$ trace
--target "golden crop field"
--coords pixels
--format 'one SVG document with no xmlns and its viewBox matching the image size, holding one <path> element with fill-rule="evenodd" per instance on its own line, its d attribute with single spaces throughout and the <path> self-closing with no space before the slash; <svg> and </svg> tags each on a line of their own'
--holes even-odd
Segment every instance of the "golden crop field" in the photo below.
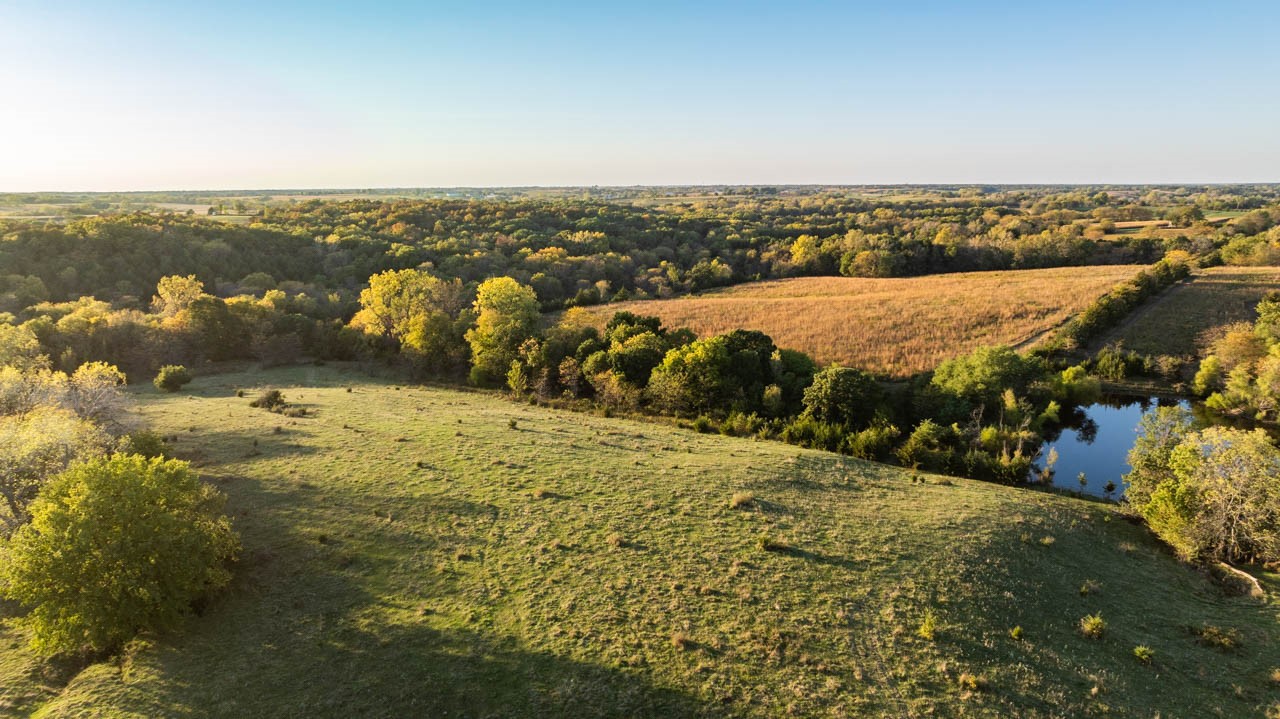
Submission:
<svg viewBox="0 0 1280 719">
<path fill-rule="evenodd" d="M 952 274 L 890 279 L 830 277 L 800 278 L 754 283 L 683 298 L 610 304 L 589 308 L 602 325 L 614 312 L 624 310 L 660 317 L 668 327 L 688 327 L 703 337 L 740 328 L 763 331 L 779 346 L 804 351 L 823 364 L 837 362 L 892 377 L 904 377 L 934 368 L 941 362 L 985 345 L 1002 344 L 1027 347 L 1033 344 L 1117 284 L 1137 274 L 1144 266 L 1120 265 Z"/>
</svg>

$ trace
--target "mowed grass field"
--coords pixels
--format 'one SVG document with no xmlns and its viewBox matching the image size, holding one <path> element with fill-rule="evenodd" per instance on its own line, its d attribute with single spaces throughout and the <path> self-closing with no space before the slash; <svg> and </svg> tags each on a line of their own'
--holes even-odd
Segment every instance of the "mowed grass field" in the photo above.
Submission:
<svg viewBox="0 0 1280 719">
<path fill-rule="evenodd" d="M 1258 717 L 1279 700 L 1280 628 L 1276 602 L 1227 597 L 1106 505 L 1028 490 L 930 476 L 915 482 L 908 471 L 793 447 L 514 404 L 497 396 L 392 384 L 325 366 L 200 377 L 180 395 L 139 390 L 143 414 L 226 495 L 245 548 L 233 585 L 176 634 L 144 638 L 124 656 L 79 670 L 36 661 L 13 630 L 0 630 L 0 715 L 131 717 L 197 716 L 725 717 Z M 253 389 L 274 386 L 312 415 L 294 420 L 248 406 Z M 1234 639 L 1233 648 L 1214 648 L 1197 639 L 1207 625 Z M 1097 640 L 1081 635 L 1079 621 L 1100 613 L 1107 627 Z M 1133 657 L 1136 644 L 1155 649 L 1150 665 Z"/>
<path fill-rule="evenodd" d="M 778 346 L 807 352 L 821 363 L 839 363 L 898 378 L 934 369 L 939 363 L 986 345 L 1030 346 L 1113 287 L 1137 274 L 1143 266 L 1123 265 L 953 274 L 887 279 L 831 277 L 800 278 L 747 284 L 683 298 L 610 304 L 589 308 L 602 324 L 617 310 L 660 316 L 668 327 L 689 327 L 703 337 L 739 328 L 758 330 L 770 335 Z"/>
<path fill-rule="evenodd" d="M 1179 284 L 1135 312 L 1128 320 L 1106 336 L 1099 346 L 1108 342 L 1122 342 L 1125 348 L 1152 355 L 1191 355 L 1197 352 L 1197 342 L 1207 331 L 1234 322 L 1252 322 L 1256 316 L 1255 305 L 1268 291 L 1280 290 L 1280 267 L 1213 267 L 1198 271 L 1191 281 Z"/>
</svg>

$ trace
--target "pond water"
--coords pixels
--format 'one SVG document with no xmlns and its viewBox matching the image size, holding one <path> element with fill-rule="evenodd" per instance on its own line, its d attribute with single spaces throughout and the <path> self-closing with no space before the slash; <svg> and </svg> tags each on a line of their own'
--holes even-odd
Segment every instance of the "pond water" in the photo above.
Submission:
<svg viewBox="0 0 1280 719">
<path fill-rule="evenodd" d="M 1041 465 L 1051 448 L 1056 449 L 1059 458 L 1054 466 L 1053 483 L 1055 487 L 1115 499 L 1123 495 L 1123 475 L 1130 471 L 1127 455 L 1138 434 L 1137 428 L 1143 414 L 1159 406 L 1190 406 L 1186 400 L 1158 399 L 1147 397 L 1108 397 L 1096 404 L 1083 408 L 1082 413 L 1055 437 L 1049 436 L 1042 450 Z M 1083 472 L 1086 484 L 1081 485 L 1077 478 Z M 1106 491 L 1109 482 L 1114 484 L 1111 492 Z"/>
</svg>

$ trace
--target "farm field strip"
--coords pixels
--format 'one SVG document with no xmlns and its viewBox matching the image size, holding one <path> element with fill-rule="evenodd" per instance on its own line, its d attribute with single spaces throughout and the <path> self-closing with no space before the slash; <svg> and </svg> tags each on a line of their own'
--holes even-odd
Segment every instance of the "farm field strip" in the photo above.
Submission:
<svg viewBox="0 0 1280 719">
<path fill-rule="evenodd" d="M 1254 318 L 1254 307 L 1266 292 L 1280 289 L 1280 267 L 1224 267 L 1209 268 L 1199 271 L 1191 281 L 1175 286 L 1110 333 L 1099 345 L 1111 342 L 1122 342 L 1125 348 L 1152 355 L 1190 355 L 1196 352 L 1198 343 L 1206 332 L 1233 322 L 1251 322 Z"/>
<path fill-rule="evenodd" d="M 763 331 L 779 346 L 804 351 L 823 364 L 836 362 L 896 378 L 934 369 L 940 362 L 989 344 L 1032 345 L 1114 286 L 1141 271 L 1139 264 L 953 274 L 891 279 L 831 277 L 801 278 L 754 283 L 684 298 L 630 302 L 589 308 L 602 325 L 614 312 L 623 310 L 659 316 L 668 327 L 687 327 L 704 336 L 740 328 Z"/>
</svg>

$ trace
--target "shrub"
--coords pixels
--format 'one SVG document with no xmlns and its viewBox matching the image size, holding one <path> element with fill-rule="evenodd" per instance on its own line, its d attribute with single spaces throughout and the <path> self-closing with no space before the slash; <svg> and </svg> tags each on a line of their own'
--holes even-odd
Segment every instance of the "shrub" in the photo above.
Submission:
<svg viewBox="0 0 1280 719">
<path fill-rule="evenodd" d="M 783 441 L 789 443 L 816 449 L 831 451 L 837 450 L 844 439 L 844 431 L 841 426 L 825 423 L 805 415 L 796 418 L 783 427 L 781 434 Z"/>
<path fill-rule="evenodd" d="M 692 421 L 692 427 L 696 432 L 703 433 L 710 433 L 713 424 L 711 419 L 705 415 L 700 415 Z"/>
<path fill-rule="evenodd" d="M 1106 626 L 1106 622 L 1099 613 L 1085 616 L 1081 619 L 1079 624 L 1081 633 L 1088 638 L 1093 639 L 1100 639 L 1105 632 Z"/>
<path fill-rule="evenodd" d="M 681 631 L 675 631 L 671 637 L 671 642 L 672 646 L 681 651 L 689 650 L 693 645 L 693 641 L 691 637 L 688 633 Z"/>
<path fill-rule="evenodd" d="M 1205 625 L 1192 631 L 1197 635 L 1198 642 L 1203 645 L 1220 651 L 1229 652 L 1239 648 L 1241 641 L 1239 631 L 1233 628 L 1224 628 L 1211 625 Z"/>
<path fill-rule="evenodd" d="M 765 534 L 760 536 L 757 543 L 760 549 L 764 551 L 781 553 L 791 551 L 791 546 L 783 537 L 775 537 Z"/>
<path fill-rule="evenodd" d="M 168 448 L 164 437 L 158 433 L 146 430 L 142 430 L 126 435 L 119 444 L 119 452 L 125 454 L 133 454 L 140 455 L 148 459 L 165 456 Z"/>
<path fill-rule="evenodd" d="M 1019 625 L 1012 628 L 1009 632 L 1010 637 L 1015 640 L 1021 640 L 1024 635 L 1024 629 Z"/>
<path fill-rule="evenodd" d="M 274 412 L 281 413 L 288 405 L 283 395 L 279 390 L 272 389 L 270 390 L 264 390 L 257 398 L 250 402 L 250 407 L 266 409 Z"/>
<path fill-rule="evenodd" d="M 160 368 L 153 382 L 156 388 L 168 392 L 176 392 L 191 381 L 192 377 L 187 369 L 181 365 L 167 365 Z"/>
<path fill-rule="evenodd" d="M 925 419 L 916 427 L 896 453 L 899 460 L 904 466 L 914 467 L 928 471 L 945 472 L 951 463 L 954 455 L 948 444 L 954 439 L 954 434 L 949 428 L 943 427 L 931 420 Z"/>
<path fill-rule="evenodd" d="M 960 688 L 969 691 L 981 691 L 985 689 L 988 683 L 985 677 L 968 672 L 963 672 L 957 676 L 957 682 Z"/>
<path fill-rule="evenodd" d="M 744 437 L 758 435 L 767 427 L 766 421 L 756 413 L 745 414 L 737 411 L 730 413 L 720 424 L 719 430 L 723 435 Z"/>
<path fill-rule="evenodd" d="M 890 457 L 894 443 L 901 433 L 899 429 L 891 424 L 876 424 L 854 434 L 846 435 L 841 446 L 841 451 L 862 459 L 877 461 L 885 461 Z"/>
<path fill-rule="evenodd" d="M 732 495 L 729 504 L 730 508 L 737 509 L 743 508 L 751 506 L 755 499 L 754 494 L 749 492 L 739 492 Z"/>
<path fill-rule="evenodd" d="M 1133 653 L 1134 657 L 1141 663 L 1146 664 L 1151 664 L 1155 654 L 1154 650 L 1149 647 L 1142 645 L 1134 646 Z"/>
<path fill-rule="evenodd" d="M 32 522 L 18 530 L 0 552 L 0 583 L 6 597 L 31 609 L 19 622 L 31 631 L 33 648 L 46 654 L 112 650 L 141 630 L 170 628 L 189 611 L 192 601 L 230 581 L 227 563 L 238 553 L 239 543 L 226 516 L 220 515 L 223 496 L 199 481 L 185 462 L 120 454 L 74 466 L 47 485 L 31 508 Z"/>
</svg>

